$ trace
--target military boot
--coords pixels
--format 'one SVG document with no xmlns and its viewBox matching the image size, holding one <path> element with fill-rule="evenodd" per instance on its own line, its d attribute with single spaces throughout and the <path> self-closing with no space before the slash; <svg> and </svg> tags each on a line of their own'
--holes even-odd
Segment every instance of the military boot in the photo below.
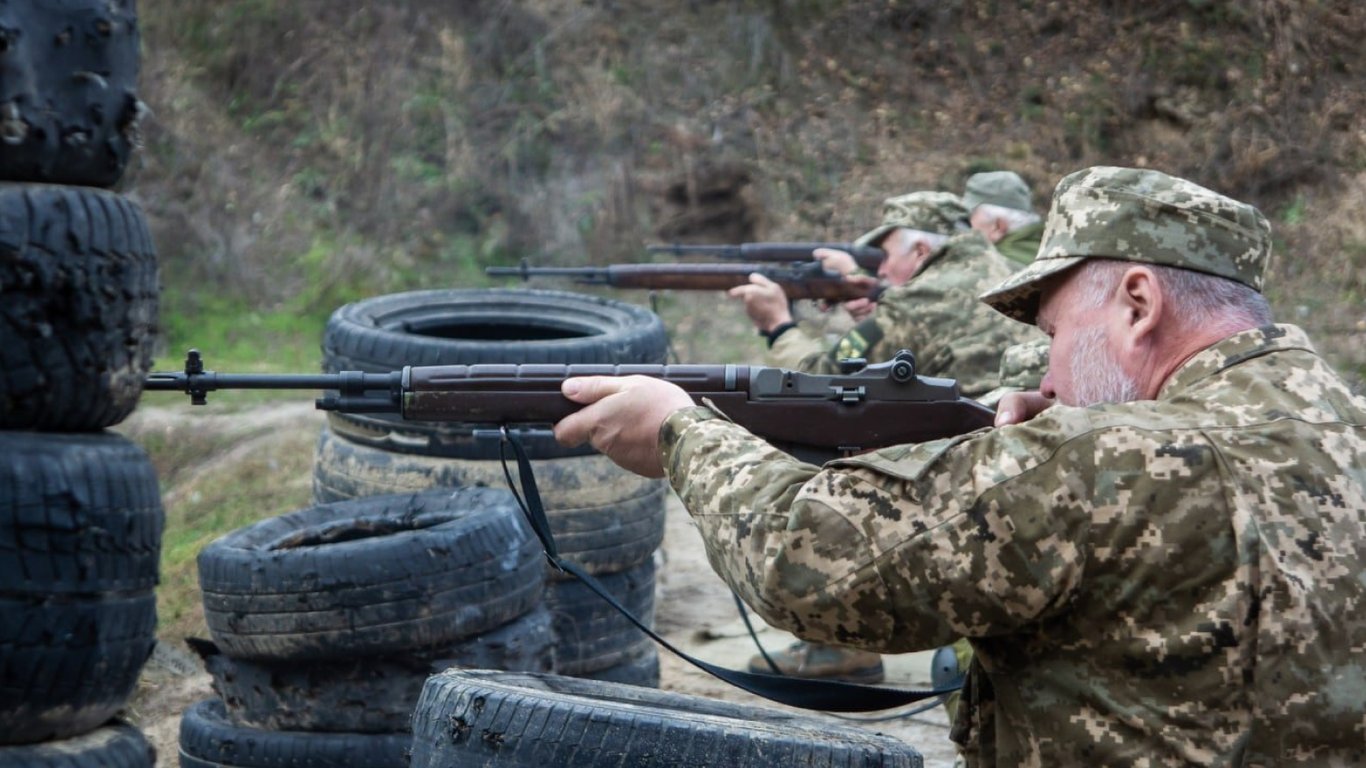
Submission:
<svg viewBox="0 0 1366 768">
<path fill-rule="evenodd" d="M 813 679 L 827 679 L 861 683 L 878 683 L 884 679 L 884 667 L 880 656 L 872 652 L 798 641 L 785 650 L 768 654 L 783 675 Z M 771 673 L 771 669 L 761 654 L 757 654 L 750 659 L 748 667 L 750 672 Z"/>
</svg>

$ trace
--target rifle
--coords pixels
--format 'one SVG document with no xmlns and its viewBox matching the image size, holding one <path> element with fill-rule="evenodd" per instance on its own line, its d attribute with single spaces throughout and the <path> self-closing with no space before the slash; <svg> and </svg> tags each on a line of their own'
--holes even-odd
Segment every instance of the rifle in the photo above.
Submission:
<svg viewBox="0 0 1366 768">
<path fill-rule="evenodd" d="M 887 362 L 869 365 L 858 359 L 842 361 L 839 374 L 813 374 L 763 366 L 736 365 L 588 364 L 495 364 L 410 366 L 384 373 L 349 371 L 331 374 L 229 374 L 205 370 L 199 350 L 189 350 L 183 371 L 150 373 L 145 380 L 145 390 L 185 392 L 195 405 L 205 405 L 209 391 L 240 389 L 331 390 L 315 401 L 317 409 L 349 413 L 394 413 L 407 420 L 485 424 L 492 428 L 548 426 L 583 407 L 562 396 L 559 385 L 568 377 L 593 375 L 658 377 L 682 387 L 697 403 L 706 399 L 735 422 L 797 457 L 814 463 L 877 448 L 956 435 L 993 424 L 994 410 L 961 396 L 955 380 L 917 376 L 913 354 L 903 350 Z"/>
<path fill-rule="evenodd" d="M 681 256 L 696 255 L 728 260 L 738 260 L 754 262 L 798 262 L 812 260 L 814 249 L 827 248 L 848 252 L 861 268 L 875 273 L 885 257 L 885 250 L 872 246 L 861 246 L 850 243 L 820 242 L 758 242 L 735 245 L 700 245 L 668 244 L 647 246 L 647 252 Z"/>
<path fill-rule="evenodd" d="M 824 270 L 819 262 L 784 264 L 762 263 L 730 264 L 617 264 L 604 267 L 530 267 L 524 259 L 519 267 L 486 267 L 486 274 L 493 276 L 521 276 L 525 281 L 534 276 L 561 276 L 574 278 L 577 283 L 599 284 L 622 288 L 701 290 L 724 290 L 749 283 L 750 273 L 759 273 L 781 286 L 789 299 L 816 299 L 839 302 L 860 298 L 876 299 L 882 290 L 880 286 L 869 288 L 848 281 L 838 273 Z"/>
</svg>

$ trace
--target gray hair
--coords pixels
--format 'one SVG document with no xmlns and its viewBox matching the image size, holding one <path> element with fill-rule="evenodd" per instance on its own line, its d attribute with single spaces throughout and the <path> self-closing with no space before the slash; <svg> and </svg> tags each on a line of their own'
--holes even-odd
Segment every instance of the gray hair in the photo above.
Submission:
<svg viewBox="0 0 1366 768">
<path fill-rule="evenodd" d="M 1225 278 L 1182 268 L 1153 264 L 1143 264 L 1154 272 L 1166 298 L 1179 318 L 1192 326 L 1207 326 L 1231 324 L 1247 328 L 1264 326 L 1273 322 L 1270 308 L 1264 296 L 1247 285 Z M 1112 295 L 1124 273 L 1134 262 L 1103 259 L 1094 259 L 1081 264 L 1081 301 L 1086 308 L 1099 307 Z"/>
<path fill-rule="evenodd" d="M 1007 232 L 1012 232 L 1018 229 L 1038 223 L 1042 219 L 1038 214 L 988 203 L 982 203 L 973 210 L 979 210 L 996 219 L 1001 219 L 1006 222 Z"/>
</svg>

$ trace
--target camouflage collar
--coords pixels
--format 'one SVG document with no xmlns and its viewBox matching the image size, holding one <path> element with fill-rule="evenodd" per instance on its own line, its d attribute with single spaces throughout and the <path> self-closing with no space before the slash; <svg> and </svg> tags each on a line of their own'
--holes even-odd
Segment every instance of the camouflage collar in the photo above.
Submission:
<svg viewBox="0 0 1366 768">
<path fill-rule="evenodd" d="M 1305 332 L 1297 326 L 1286 324 L 1274 324 L 1237 333 L 1203 350 L 1192 357 L 1173 374 L 1163 385 L 1157 399 L 1167 399 L 1205 379 L 1248 360 L 1272 352 L 1296 349 L 1314 352 L 1313 346 Z"/>
</svg>

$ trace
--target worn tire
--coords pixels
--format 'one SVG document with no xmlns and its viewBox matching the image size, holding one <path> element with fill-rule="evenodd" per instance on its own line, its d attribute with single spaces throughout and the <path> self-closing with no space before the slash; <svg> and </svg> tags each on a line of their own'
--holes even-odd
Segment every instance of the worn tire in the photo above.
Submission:
<svg viewBox="0 0 1366 768">
<path fill-rule="evenodd" d="M 124 723 L 113 722 L 105 726 L 71 738 L 20 746 L 0 747 L 0 766 L 7 768 L 152 768 L 155 764 L 155 750 L 142 733 L 132 726 Z"/>
<path fill-rule="evenodd" d="M 498 626 L 526 612 L 542 599 L 545 565 L 538 545 L 508 491 L 469 488 L 369 498 L 314 506 L 255 523 L 216 540 L 199 553 L 198 565 L 206 622 L 215 641 L 228 655 L 248 659 L 308 659 L 341 658 L 441 647 Z"/>
<path fill-rule="evenodd" d="M 0 593 L 38 597 L 152 589 L 156 585 L 164 516 L 155 471 L 142 448 L 114 432 L 71 434 L 0 431 Z"/>
<path fill-rule="evenodd" d="M 320 662 L 296 661 L 256 662 L 228 657 L 207 643 L 196 645 L 213 680 L 213 686 L 233 721 L 247 726 L 279 731 L 379 733 L 408 731 L 411 714 L 427 676 L 454 667 L 543 672 L 554 672 L 554 643 L 549 613 L 540 606 L 504 625 L 441 649 Z"/>
<path fill-rule="evenodd" d="M 519 289 L 457 289 L 397 293 L 363 300 L 337 308 L 326 325 L 322 346 L 324 370 L 390 371 L 408 365 L 459 365 L 483 363 L 664 363 L 667 356 L 667 338 L 661 319 L 646 309 L 615 300 L 565 292 Z M 410 421 L 382 414 L 331 414 L 332 428 L 349 439 L 389 450 L 462 459 L 496 459 L 499 455 L 498 438 L 473 432 L 469 425 Z M 592 454 L 591 447 L 564 448 L 545 431 L 527 434 L 523 441 L 533 459 Z"/>
<path fill-rule="evenodd" d="M 120 422 L 135 408 L 151 363 L 157 330 L 159 277 L 155 252 L 140 208 L 130 200 L 106 191 L 86 188 L 0 183 L 0 430 L 85 431 L 104 428 Z"/>
<path fill-rule="evenodd" d="M 0 742 L 26 743 L 69 738 L 101 726 L 125 705 L 155 644 L 156 609 L 154 593 L 150 590 L 95 598 L 68 597 L 34 598 L 0 597 Z"/>
<path fill-rule="evenodd" d="M 585 768 L 606 765 L 668 767 L 823 766 L 831 767 L 922 766 L 922 758 L 910 745 L 862 728 L 777 709 L 733 704 L 700 697 L 639 687 L 557 676 L 475 670 L 452 670 L 429 678 L 414 713 L 411 768 L 434 768 L 457 765 Z"/>
<path fill-rule="evenodd" d="M 658 688 L 660 683 L 660 665 L 658 648 L 651 642 L 624 661 L 601 670 L 573 676 L 587 679 L 645 687 Z"/>
<path fill-rule="evenodd" d="M 262 730 L 233 723 L 226 715 L 222 701 L 204 700 L 189 707 L 182 716 L 179 734 L 179 763 L 182 768 L 282 768 L 408 768 L 407 754 L 410 738 L 406 733 L 385 734 L 319 733 Z"/>
<path fill-rule="evenodd" d="M 612 667 L 642 653 L 654 642 L 607 602 L 581 582 L 575 579 L 549 583 L 546 592 L 546 604 L 552 615 L 556 644 L 557 673 L 582 677 Z M 596 576 L 602 586 L 637 618 L 647 626 L 653 627 L 655 603 L 655 565 L 652 558 L 623 572 Z"/>
<path fill-rule="evenodd" d="M 592 573 L 613 573 L 644 562 L 660 545 L 664 536 L 667 486 L 663 481 L 644 478 L 620 469 L 603 455 L 535 460 L 531 461 L 551 529 L 561 555 Z M 338 437 L 325 425 L 320 433 L 313 473 L 313 499 L 320 504 L 375 495 L 416 492 L 433 488 L 487 487 L 506 488 L 506 481 L 501 461 L 447 459 L 391 452 Z M 509 467 L 516 478 L 516 463 L 510 460 Z"/>
<path fill-rule="evenodd" d="M 140 39 L 134 0 L 50 0 L 43 2 L 0 3 L 0 179 L 104 187 L 110 187 L 120 179 L 138 142 L 137 123 L 143 108 L 136 94 Z"/>
</svg>

